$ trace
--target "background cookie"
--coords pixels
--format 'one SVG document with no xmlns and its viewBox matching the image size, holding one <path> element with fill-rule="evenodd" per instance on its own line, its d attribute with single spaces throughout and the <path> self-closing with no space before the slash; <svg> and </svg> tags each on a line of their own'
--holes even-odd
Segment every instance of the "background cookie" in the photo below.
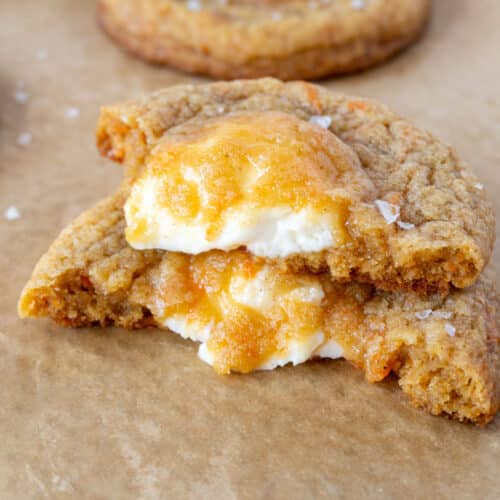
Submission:
<svg viewBox="0 0 500 500">
<path fill-rule="evenodd" d="M 363 69 L 383 61 L 415 40 L 422 31 L 430 10 L 430 0 L 323 0 L 297 1 L 269 0 L 260 1 L 228 0 L 100 0 L 98 10 L 99 22 L 109 35 L 129 51 L 152 62 L 171 65 L 185 71 L 209 75 L 216 78 L 225 79 L 273 76 L 286 80 L 295 79 L 313 79 L 328 75 L 350 72 Z"/>
</svg>

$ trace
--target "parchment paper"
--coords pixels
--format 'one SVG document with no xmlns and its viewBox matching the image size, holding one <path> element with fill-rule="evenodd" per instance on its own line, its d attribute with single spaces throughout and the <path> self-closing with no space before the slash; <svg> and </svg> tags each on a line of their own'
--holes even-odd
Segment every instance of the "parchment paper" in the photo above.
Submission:
<svg viewBox="0 0 500 500">
<path fill-rule="evenodd" d="M 179 82 L 196 81 L 183 74 L 146 65 L 122 53 L 96 28 L 93 1 L 63 0 L 0 0 L 0 499 L 55 498 L 115 499 L 198 498 L 500 498 L 500 417 L 485 430 L 432 417 L 412 408 L 393 381 L 376 385 L 365 384 L 362 374 L 342 361 L 326 361 L 244 376 L 219 377 L 196 357 L 196 346 L 164 331 L 64 330 L 45 320 L 17 320 L 16 300 L 35 263 L 61 229 L 79 213 L 113 191 L 121 176 L 120 168 L 98 157 L 94 144 L 94 130 L 99 106 Z M 322 82 L 331 89 L 378 98 L 452 144 L 479 174 L 500 210 L 500 64 L 500 3 L 494 0 L 437 0 L 429 32 L 419 44 L 380 68 L 355 76 Z M 2 211 L 14 204 L 22 214 L 19 220 L 7 221 Z M 13 94 L 23 86 L 30 98 L 24 105 L 16 101 Z M 31 132 L 33 141 L 22 148 L 16 141 L 20 133 Z"/>
</svg>

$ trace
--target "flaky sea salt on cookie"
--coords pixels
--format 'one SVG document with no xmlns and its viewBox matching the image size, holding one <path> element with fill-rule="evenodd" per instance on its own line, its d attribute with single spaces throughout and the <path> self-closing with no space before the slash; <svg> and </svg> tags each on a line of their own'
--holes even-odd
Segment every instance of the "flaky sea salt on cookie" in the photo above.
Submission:
<svg viewBox="0 0 500 500">
<path fill-rule="evenodd" d="M 165 89 L 137 101 L 102 109 L 98 130 L 98 146 L 105 156 L 125 164 L 133 189 L 126 206 L 128 242 L 137 248 L 158 248 L 195 254 L 213 249 L 228 250 L 242 246 L 257 255 L 294 270 L 328 270 L 334 280 L 370 282 L 385 290 L 413 290 L 419 293 L 448 293 L 450 284 L 460 288 L 473 284 L 489 259 L 495 234 L 493 211 L 484 191 L 477 188 L 478 180 L 451 149 L 429 133 L 410 124 L 377 102 L 334 94 L 320 87 L 300 82 L 285 84 L 271 78 L 194 86 L 186 85 Z"/>
</svg>

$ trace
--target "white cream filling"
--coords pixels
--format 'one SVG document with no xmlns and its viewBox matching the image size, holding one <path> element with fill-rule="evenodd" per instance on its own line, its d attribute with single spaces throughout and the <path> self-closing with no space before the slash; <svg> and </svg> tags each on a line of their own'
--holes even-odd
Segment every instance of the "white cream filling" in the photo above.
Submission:
<svg viewBox="0 0 500 500">
<path fill-rule="evenodd" d="M 235 302 L 260 311 L 265 311 L 276 306 L 276 300 L 288 299 L 315 304 L 320 304 L 325 294 L 319 281 L 295 288 L 286 294 L 280 296 L 278 291 L 273 288 L 270 281 L 272 271 L 269 266 L 264 266 L 253 279 L 246 279 L 238 274 L 232 278 L 229 287 L 230 295 Z M 315 357 L 336 359 L 344 356 L 341 346 L 331 339 L 326 339 L 323 331 L 319 330 L 308 335 L 289 339 L 284 347 L 256 367 L 257 370 L 271 370 L 277 367 L 281 367 L 289 363 L 296 365 Z M 198 352 L 199 359 L 213 366 L 213 355 L 208 348 L 207 344 L 213 324 L 204 325 L 196 321 L 187 321 L 186 316 L 178 314 L 164 320 L 164 325 L 184 338 L 201 342 Z"/>
<path fill-rule="evenodd" d="M 281 294 L 271 286 L 271 273 L 273 272 L 269 266 L 265 266 L 251 279 L 245 279 L 243 276 L 237 275 L 232 278 L 229 287 L 230 294 L 234 301 L 251 308 L 261 311 L 274 307 L 278 300 L 287 298 L 299 302 L 305 302 L 315 304 L 319 304 L 324 297 L 324 292 L 321 285 L 318 281 L 314 283 L 310 283 L 306 286 L 296 287 L 286 294 Z"/>
<path fill-rule="evenodd" d="M 182 336 L 183 338 L 193 340 L 191 341 L 206 343 L 208 340 L 213 324 L 203 325 L 192 322 L 188 322 L 187 316 L 178 314 L 164 320 L 164 326 L 165 326 L 174 332 Z"/>
<path fill-rule="evenodd" d="M 323 343 L 315 352 L 315 356 L 323 358 L 337 359 L 343 357 L 343 351 L 341 346 L 333 340 L 330 339 Z"/>
<path fill-rule="evenodd" d="M 297 212 L 287 206 L 258 208 L 242 203 L 238 207 L 226 210 L 225 223 L 215 239 L 207 239 L 207 225 L 199 217 L 189 220 L 178 218 L 157 202 L 160 187 L 158 181 L 150 178 L 144 180 L 140 187 L 136 186 L 125 206 L 125 215 L 128 227 L 133 226 L 135 217 L 146 220 L 148 228 L 146 241 L 128 241 L 136 249 L 159 249 L 194 254 L 205 252 L 214 249 L 231 250 L 244 245 L 255 255 L 272 258 L 283 257 L 299 253 L 317 252 L 334 246 L 335 242 L 332 230 L 332 221 L 329 215 L 319 213 L 308 206 Z M 132 215 L 132 204 L 137 211 L 136 215 Z"/>
<path fill-rule="evenodd" d="M 324 334 L 321 330 L 300 340 L 294 339 L 289 340 L 285 348 L 274 354 L 254 369 L 259 370 L 270 370 L 290 364 L 298 365 L 316 357 L 324 358 L 337 359 L 343 357 L 343 351 L 340 345 L 333 340 L 329 339 L 325 340 Z M 172 322 L 171 318 L 164 323 L 169 329 L 185 338 L 195 341 L 201 342 L 198 351 L 198 355 L 201 360 L 210 365 L 213 365 L 213 355 L 208 348 L 207 342 L 212 325 L 204 326 L 188 323 L 184 318 L 177 316 Z"/>
</svg>

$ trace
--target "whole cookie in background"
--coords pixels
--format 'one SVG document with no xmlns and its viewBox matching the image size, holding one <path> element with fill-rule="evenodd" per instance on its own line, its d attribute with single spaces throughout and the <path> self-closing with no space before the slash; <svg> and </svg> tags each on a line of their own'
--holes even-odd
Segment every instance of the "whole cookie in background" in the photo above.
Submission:
<svg viewBox="0 0 500 500">
<path fill-rule="evenodd" d="M 188 72 L 208 75 L 220 79 L 251 78 L 263 76 L 274 76 L 284 80 L 316 78 L 361 70 L 383 61 L 413 42 L 422 32 L 430 11 L 431 0 L 174 0 L 98 0 L 98 19 L 104 30 L 124 48 L 146 60 L 175 67 Z"/>
</svg>

